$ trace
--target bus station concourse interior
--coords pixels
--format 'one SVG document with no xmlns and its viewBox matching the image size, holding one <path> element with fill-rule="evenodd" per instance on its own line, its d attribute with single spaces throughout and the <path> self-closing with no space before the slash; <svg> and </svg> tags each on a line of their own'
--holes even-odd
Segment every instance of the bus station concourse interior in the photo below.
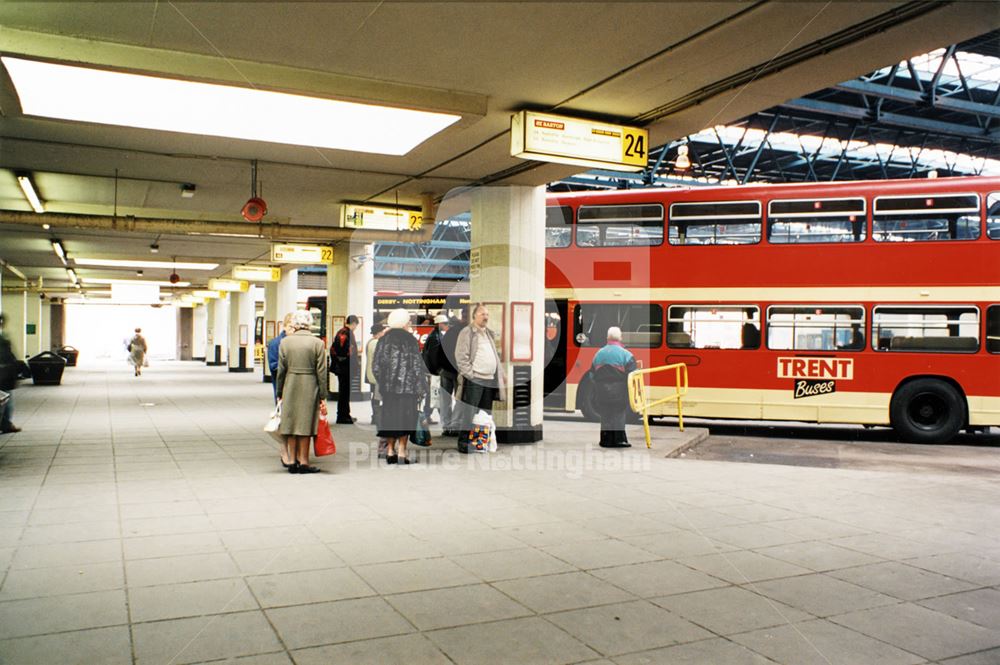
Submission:
<svg viewBox="0 0 1000 665">
<path fill-rule="evenodd" d="M 985 429 L 988 453 L 1000 397 L 982 368 L 998 366 L 1000 313 L 995 257 L 1000 246 L 1000 178 L 939 179 L 932 198 L 913 180 L 864 191 L 865 184 L 794 184 L 780 201 L 769 183 L 699 202 L 699 188 L 597 194 L 549 192 L 545 186 L 595 165 L 533 153 L 512 134 L 528 117 L 545 130 L 585 121 L 591 141 L 615 140 L 622 153 L 596 173 L 612 180 L 630 157 L 656 178 L 649 149 L 1000 27 L 1000 11 L 990 2 L 819 3 L 766 1 L 750 3 L 1 3 L 0 15 L 0 310 L 18 358 L 74 344 L 73 309 L 112 305 L 122 280 L 160 288 L 153 303 L 177 348 L 157 349 L 140 377 L 126 365 L 115 321 L 90 319 L 88 335 L 115 338 L 107 354 L 85 348 L 55 386 L 24 379 L 11 395 L 17 432 L 0 434 L 0 665 L 386 664 L 431 665 L 999 665 L 1000 650 L 1000 488 L 994 468 L 859 468 L 832 456 L 814 464 L 767 463 L 801 442 L 774 437 L 770 454 L 742 463 L 697 458 L 696 447 L 716 437 L 705 421 L 680 423 L 672 404 L 651 428 L 628 421 L 629 448 L 602 448 L 583 381 L 608 327 L 635 314 L 625 340 L 645 368 L 689 367 L 693 412 L 728 404 L 726 417 L 835 423 L 845 428 L 889 424 L 892 389 L 879 388 L 867 361 L 902 367 L 906 357 L 953 364 L 978 383 L 951 431 Z M 457 218 L 469 223 L 468 279 L 434 291 L 448 302 L 485 303 L 507 386 L 494 412 L 500 445 L 494 453 L 461 454 L 435 421 L 430 447 L 410 447 L 411 466 L 379 460 L 367 384 L 329 385 L 335 454 L 311 459 L 322 473 L 287 473 L 266 424 L 275 404 L 263 346 L 280 332 L 283 315 L 308 308 L 325 343 L 354 314 L 359 350 L 387 312 L 378 309 L 374 243 L 424 243 Z M 259 105 L 245 102 L 215 133 L 175 129 L 147 106 L 138 124 L 63 115 L 67 94 L 48 112 L 28 104 L 30 86 L 73 69 L 88 70 L 92 87 L 121 74 L 274 94 L 429 115 L 434 129 L 404 147 L 383 145 L 402 123 L 387 115 L 375 131 L 330 131 L 340 143 L 308 143 L 338 122 L 262 138 L 265 123 L 236 129 Z M 807 244 L 830 232 L 840 237 L 822 248 L 868 270 L 832 283 L 802 277 L 818 266 Z M 919 425 L 937 417 L 943 381 L 914 397 L 902 412 Z M 964 271 L 914 285 L 899 275 L 939 259 Z M 748 372 L 753 362 L 772 384 L 701 386 L 696 382 Z M 775 203 L 784 204 L 783 228 L 816 234 L 802 244 L 771 235 Z M 728 334 L 698 346 L 690 333 L 699 315 Z M 335 395 L 350 391 L 354 424 L 334 424 Z M 134 89 L 110 106 L 130 109 L 146 101 Z M 619 318 L 607 321 L 585 311 L 594 302 Z M 657 380 L 653 398 L 669 394 L 674 380 Z M 722 278 L 740 268 L 750 277 L 736 286 Z M 995 111 L 979 133 L 996 138 Z M 925 446 L 919 455 L 945 456 L 944 446 Z M 985 104 L 949 99 L 952 109 Z"/>
<path fill-rule="evenodd" d="M 991 665 L 1000 659 L 1000 542 L 995 533 L 1000 493 L 994 475 L 924 474 L 669 459 L 639 444 L 623 451 L 597 448 L 597 424 L 547 420 L 541 444 L 503 446 L 493 455 L 459 455 L 446 440 L 416 453 L 419 464 L 394 469 L 376 459 L 367 413 L 355 403 L 358 425 L 333 425 L 338 453 L 316 461 L 323 474 L 291 476 L 280 467 L 275 444 L 260 428 L 273 399 L 258 377 L 191 362 L 156 363 L 138 381 L 121 364 L 69 367 L 61 386 L 19 388 L 16 395 L 20 433 L 3 436 L 0 452 L 0 655 L 4 664 L 251 663 L 472 663 L 910 664 Z M 632 442 L 641 442 L 641 427 L 629 426 Z"/>
</svg>

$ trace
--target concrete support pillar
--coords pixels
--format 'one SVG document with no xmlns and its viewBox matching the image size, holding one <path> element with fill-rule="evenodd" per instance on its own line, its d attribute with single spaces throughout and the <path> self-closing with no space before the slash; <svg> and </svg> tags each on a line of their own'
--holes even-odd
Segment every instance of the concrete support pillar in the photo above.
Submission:
<svg viewBox="0 0 1000 665">
<path fill-rule="evenodd" d="M 335 245 L 333 264 L 327 268 L 327 347 L 329 348 L 334 333 L 342 326 L 348 315 L 357 315 L 361 322 L 354 333 L 359 349 L 362 353 L 373 318 L 374 276 L 373 245 L 353 241 Z M 351 400 L 367 399 L 362 392 L 360 376 L 356 376 L 351 391 Z M 339 393 L 340 387 L 335 376 L 330 374 L 331 397 Z"/>
<path fill-rule="evenodd" d="M 193 339 L 194 335 L 193 316 L 193 308 L 187 307 L 176 307 L 177 321 L 177 353 L 176 357 L 180 360 L 191 360 L 193 355 Z"/>
<path fill-rule="evenodd" d="M 59 349 L 68 344 L 65 340 L 65 305 L 61 302 L 53 302 L 50 306 L 49 332 L 51 348 Z"/>
<path fill-rule="evenodd" d="M 38 293 L 28 291 L 25 295 L 25 335 L 26 341 L 25 345 L 26 355 L 33 356 L 48 348 L 42 348 L 43 310 L 43 302 Z"/>
<path fill-rule="evenodd" d="M 209 325 L 208 308 L 206 305 L 196 305 L 193 310 L 192 360 L 197 361 L 205 361 L 207 358 L 206 352 L 208 329 Z"/>
<path fill-rule="evenodd" d="M 472 302 L 485 302 L 491 307 L 490 326 L 502 341 L 501 359 L 507 386 L 504 402 L 494 410 L 498 439 L 502 443 L 526 443 L 539 441 L 542 436 L 544 369 L 544 303 L 545 187 L 486 187 L 475 192 L 472 200 L 470 294 Z M 516 311 L 517 319 L 512 330 L 512 317 Z M 518 359 L 512 360 L 513 351 L 518 352 Z"/>
<path fill-rule="evenodd" d="M 254 302 L 252 292 L 233 292 L 228 294 L 229 309 L 228 346 L 228 368 L 230 372 L 253 372 L 253 354 Z"/>
<path fill-rule="evenodd" d="M 294 312 L 297 308 L 298 284 L 298 269 L 283 271 L 282 279 L 278 282 L 264 283 L 264 315 L 265 319 L 264 336 L 265 347 L 272 338 L 280 334 L 285 315 Z M 263 364 L 262 380 L 269 383 L 273 381 L 267 361 L 265 352 L 265 360 Z"/>
<path fill-rule="evenodd" d="M 228 298 L 216 298 L 207 300 L 209 322 L 206 360 L 206 364 L 210 366 L 226 366 L 228 362 L 229 324 L 229 305 Z"/>
<path fill-rule="evenodd" d="M 4 286 L 11 289 L 19 288 L 2 294 L 2 304 L 0 308 L 5 318 L 5 331 L 11 341 L 14 354 L 20 359 L 27 357 L 27 341 L 25 331 L 25 325 L 27 317 L 27 293 L 23 284 L 12 279 L 4 279 Z"/>
<path fill-rule="evenodd" d="M 53 351 L 53 347 L 51 331 L 52 309 L 52 305 L 50 300 L 46 299 L 40 301 L 41 311 L 38 331 L 39 329 L 40 340 L 39 345 L 41 351 Z"/>
</svg>

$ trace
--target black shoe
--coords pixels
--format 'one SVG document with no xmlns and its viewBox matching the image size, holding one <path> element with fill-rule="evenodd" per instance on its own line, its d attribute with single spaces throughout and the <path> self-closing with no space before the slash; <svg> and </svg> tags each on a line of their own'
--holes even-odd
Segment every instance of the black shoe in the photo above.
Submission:
<svg viewBox="0 0 1000 665">
<path fill-rule="evenodd" d="M 397 464 L 398 462 L 398 455 L 388 455 L 387 454 L 386 459 L 387 464 Z"/>
<path fill-rule="evenodd" d="M 357 421 L 356 420 L 355 418 L 346 419 L 342 419 L 338 418 L 335 422 L 337 424 L 353 424 Z"/>
<path fill-rule="evenodd" d="M 300 466 L 297 462 L 286 467 L 289 474 L 298 474 Z"/>
<path fill-rule="evenodd" d="M 599 447 L 610 448 L 626 448 L 631 447 L 630 443 L 625 442 L 623 443 L 619 443 L 609 444 L 601 443 Z"/>
<path fill-rule="evenodd" d="M 281 460 L 281 464 L 283 468 L 288 469 L 293 465 L 291 465 L 286 463 L 282 461 Z"/>
<path fill-rule="evenodd" d="M 469 449 L 468 442 L 459 440 L 457 447 L 458 452 L 462 454 L 469 454 Z"/>
<path fill-rule="evenodd" d="M 0 433 L 16 433 L 22 431 L 20 428 L 12 424 L 3 427 Z"/>
<path fill-rule="evenodd" d="M 310 474 L 322 472 L 320 468 L 314 466 L 299 464 L 297 474 Z"/>
</svg>

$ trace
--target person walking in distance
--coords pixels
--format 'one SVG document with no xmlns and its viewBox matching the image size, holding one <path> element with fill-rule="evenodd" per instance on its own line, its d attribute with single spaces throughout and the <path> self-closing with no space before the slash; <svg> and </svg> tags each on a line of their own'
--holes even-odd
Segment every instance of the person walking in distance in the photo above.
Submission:
<svg viewBox="0 0 1000 665">
<path fill-rule="evenodd" d="M 333 372 L 338 379 L 337 424 L 352 424 L 354 420 L 350 412 L 350 400 L 352 381 L 352 376 L 357 374 L 360 366 L 357 345 L 354 332 L 360 322 L 356 315 L 348 315 L 345 324 L 334 336 L 330 351 L 331 360 L 333 364 Z"/>
<path fill-rule="evenodd" d="M 291 324 L 293 331 L 282 340 L 279 346 L 279 359 L 276 378 L 281 415 L 279 432 L 286 437 L 288 460 L 282 460 L 291 474 L 307 474 L 319 472 L 318 468 L 309 464 L 310 439 L 317 434 L 318 413 L 327 414 L 328 367 L 326 350 L 322 341 L 311 333 L 312 315 L 309 311 L 299 310 L 293 316 Z"/>
<path fill-rule="evenodd" d="M 145 363 L 145 358 L 147 351 L 147 344 L 144 338 L 141 334 L 141 328 L 136 328 L 134 335 L 128 343 L 129 359 L 129 363 L 134 366 L 135 376 L 141 376 L 142 370 Z"/>
<path fill-rule="evenodd" d="M 477 303 L 471 307 L 471 324 L 460 332 L 456 341 L 455 351 L 456 365 L 461 385 L 461 399 L 469 408 L 464 415 L 469 419 L 462 424 L 462 430 L 459 435 L 458 448 L 461 452 L 468 452 L 468 436 L 472 426 L 472 419 L 478 409 L 492 415 L 493 401 L 503 401 L 505 383 L 501 363 L 497 352 L 494 332 L 488 328 L 489 312 L 484 303 Z"/>
<path fill-rule="evenodd" d="M 607 344 L 598 351 L 593 360 L 592 371 L 598 398 L 597 402 L 601 425 L 599 446 L 609 448 L 629 447 L 625 429 L 626 416 L 629 409 L 627 377 L 637 366 L 633 355 L 621 344 L 622 332 L 620 328 L 614 326 L 607 329 Z"/>
</svg>

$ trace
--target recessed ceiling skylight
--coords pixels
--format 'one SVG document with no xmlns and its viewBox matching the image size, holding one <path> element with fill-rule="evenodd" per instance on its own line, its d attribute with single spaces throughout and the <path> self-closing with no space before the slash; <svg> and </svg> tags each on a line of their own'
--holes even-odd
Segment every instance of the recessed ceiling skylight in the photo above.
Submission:
<svg viewBox="0 0 1000 665">
<path fill-rule="evenodd" d="M 164 261 L 140 260 L 104 259 L 88 258 L 82 258 L 73 256 L 73 260 L 75 264 L 82 266 L 120 267 L 127 268 L 172 268 L 188 270 L 213 270 L 218 267 L 217 263 L 182 262 Z"/>
<path fill-rule="evenodd" d="M 404 155 L 427 139 L 460 119 L 458 115 L 364 104 L 230 86 L 196 82 L 27 60 L 3 56 L 2 60 L 17 90 L 23 112 L 27 115 L 176 132 L 392 155 Z"/>
<path fill-rule="evenodd" d="M 131 284 L 152 285 L 170 287 L 187 287 L 191 284 L 186 281 L 181 281 L 176 283 L 172 283 L 168 281 L 152 280 L 144 280 L 97 278 L 84 277 L 82 281 L 95 284 Z"/>
</svg>

